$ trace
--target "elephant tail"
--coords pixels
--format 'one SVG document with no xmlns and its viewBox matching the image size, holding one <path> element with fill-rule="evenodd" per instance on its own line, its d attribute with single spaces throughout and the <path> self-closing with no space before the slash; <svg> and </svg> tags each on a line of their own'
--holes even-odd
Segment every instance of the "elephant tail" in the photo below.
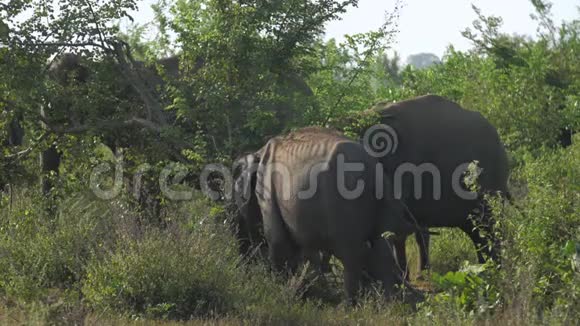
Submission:
<svg viewBox="0 0 580 326">
<path fill-rule="evenodd" d="M 406 213 L 405 216 L 405 220 L 410 224 L 413 229 L 413 232 L 420 232 L 420 233 L 425 231 L 425 228 L 421 227 L 419 223 L 413 214 L 410 210 L 406 203 L 401 200 L 401 204 L 404 208 Z"/>
</svg>

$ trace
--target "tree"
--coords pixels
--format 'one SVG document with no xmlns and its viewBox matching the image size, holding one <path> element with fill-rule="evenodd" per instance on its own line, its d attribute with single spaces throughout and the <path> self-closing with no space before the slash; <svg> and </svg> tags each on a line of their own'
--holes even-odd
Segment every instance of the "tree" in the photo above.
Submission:
<svg viewBox="0 0 580 326">
<path fill-rule="evenodd" d="M 502 87 L 506 90 L 516 87 L 527 90 L 512 92 L 512 102 L 507 105 L 516 106 L 520 109 L 528 107 L 528 113 L 521 116 L 521 123 L 526 125 L 527 132 L 520 136 L 529 140 L 534 137 L 534 148 L 540 144 L 558 144 L 566 148 L 571 144 L 573 131 L 578 129 L 580 121 L 572 111 L 577 111 L 576 101 L 578 90 L 574 77 L 579 71 L 577 54 L 579 43 L 578 35 L 580 31 L 578 21 L 563 24 L 559 28 L 554 25 L 550 12 L 551 4 L 547 2 L 531 0 L 537 13 L 533 16 L 539 24 L 537 41 L 525 37 L 506 35 L 499 32 L 502 21 L 499 17 L 487 17 L 482 14 L 481 10 L 474 6 L 474 10 L 478 16 L 478 20 L 474 22 L 474 30 L 466 29 L 462 34 L 473 43 L 475 53 L 486 57 L 494 63 L 498 73 L 518 82 Z M 519 94 L 527 98 L 521 98 L 522 104 L 513 103 L 513 98 Z M 507 79 L 498 76 L 497 83 Z M 537 119 L 530 119 L 531 115 L 537 115 Z M 532 127 L 533 121 L 539 123 Z"/>
<path fill-rule="evenodd" d="M 400 74 L 402 65 L 401 62 L 401 58 L 397 52 L 396 51 L 391 59 L 390 59 L 385 54 L 383 64 L 387 73 L 389 76 L 395 83 L 400 84 L 401 80 Z"/>
<path fill-rule="evenodd" d="M 407 60 L 407 64 L 412 66 L 417 69 L 422 69 L 427 68 L 435 64 L 437 64 L 441 63 L 441 61 L 437 55 L 430 53 L 417 53 L 419 54 L 415 54 L 408 56 Z"/>
<path fill-rule="evenodd" d="M 0 6 L 0 40 L 4 46 L 0 48 L 1 103 L 11 103 L 11 110 L 21 113 L 27 140 L 20 148 L 2 148 L 9 160 L 32 160 L 31 154 L 50 151 L 61 153 L 65 162 L 74 162 L 79 166 L 95 164 L 88 155 L 99 143 L 104 142 L 123 150 L 125 160 L 135 167 L 144 163 L 156 168 L 163 162 L 180 162 L 191 169 L 199 171 L 203 163 L 210 160 L 225 160 L 248 148 L 254 148 L 266 137 L 301 123 L 303 112 L 312 107 L 309 88 L 303 80 L 311 73 L 310 58 L 326 22 L 335 19 L 349 7 L 357 4 L 356 0 L 334 1 L 265 1 L 179 0 L 168 6 L 169 11 L 157 10 L 158 20 L 164 23 L 160 33 L 175 33 L 177 60 L 159 58 L 165 51 L 147 51 L 152 46 L 145 41 L 138 52 L 145 63 L 135 60 L 133 48 L 120 36 L 117 21 L 136 7 L 135 1 L 78 0 L 55 4 L 51 0 L 15 1 Z M 66 169 L 68 175 L 80 173 L 75 179 L 86 180 L 89 169 L 78 169 L 66 163 L 58 169 L 49 169 L 52 174 Z M 132 45 L 140 43 L 138 39 L 130 39 Z M 56 59 L 55 64 L 45 64 Z M 10 125 L 3 120 L 2 126 Z"/>
</svg>

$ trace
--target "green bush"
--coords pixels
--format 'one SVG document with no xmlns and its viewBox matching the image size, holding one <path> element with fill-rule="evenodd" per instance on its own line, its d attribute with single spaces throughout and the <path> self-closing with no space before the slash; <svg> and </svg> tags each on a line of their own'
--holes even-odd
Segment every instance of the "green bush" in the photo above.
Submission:
<svg viewBox="0 0 580 326">
<path fill-rule="evenodd" d="M 35 199 L 16 202 L 11 211 L 3 210 L 0 269 L 2 300 L 19 302 L 17 307 L 6 310 L 32 322 L 99 320 L 103 318 L 146 319 L 214 319 L 242 323 L 272 324 L 283 323 L 307 324 L 392 323 L 471 323 L 483 320 L 519 321 L 519 323 L 564 322 L 577 316 L 578 270 L 574 265 L 577 230 L 564 228 L 578 225 L 574 186 L 578 162 L 574 149 L 554 151 L 537 160 L 530 159 L 516 175 L 530 173 L 526 198 L 515 199 L 520 208 L 507 207 L 500 222 L 505 247 L 501 271 L 486 268 L 485 272 L 460 270 L 463 260 L 475 262 L 475 250 L 470 240 L 459 230 L 440 229 L 441 235 L 433 236 L 431 256 L 434 275 L 431 285 L 436 292 L 413 313 L 407 304 L 385 302 L 372 295 L 363 299 L 357 308 L 346 308 L 335 301 L 343 295 L 339 284 L 306 280 L 302 274 L 286 281 L 272 276 L 264 265 L 248 266 L 241 263 L 232 235 L 223 224 L 211 216 L 222 212 L 199 198 L 190 203 L 174 204 L 168 208 L 169 224 L 164 230 L 134 223 L 135 214 L 121 208 L 122 202 L 106 207 L 99 202 L 87 199 L 60 202 L 60 216 L 51 222 L 41 219 L 42 212 L 34 209 Z M 562 167 L 553 163 L 563 159 L 570 161 Z M 549 180 L 559 181 L 548 185 Z M 417 253 L 410 250 L 410 257 Z"/>
<path fill-rule="evenodd" d="M 12 209 L 8 207 L 2 209 L 0 220 L 0 251 L 2 255 L 0 262 L 0 291 L 10 298 L 27 301 L 39 298 L 47 294 L 50 288 L 73 289 L 79 280 L 83 278 L 87 261 L 101 254 L 103 247 L 110 238 L 108 215 L 102 215 L 106 210 L 101 203 L 81 197 L 72 198 L 61 203 L 65 207 L 55 219 L 51 220 L 46 219 L 40 205 L 34 204 L 41 201 L 36 194 L 18 194 L 29 200 L 17 202 Z"/>
<path fill-rule="evenodd" d="M 555 304 L 561 304 L 571 308 L 580 301 L 580 272 L 577 268 L 578 247 L 580 247 L 580 146 L 576 144 L 566 149 L 545 150 L 543 155 L 536 158 L 528 155 L 523 166 L 514 173 L 514 178 L 526 180 L 526 196 L 517 202 L 517 209 L 510 209 L 502 221 L 509 245 L 505 254 L 519 266 L 532 268 L 533 273 L 533 289 L 539 305 L 544 308 L 548 308 Z"/>
<path fill-rule="evenodd" d="M 295 286 L 290 286 L 297 280 L 290 280 L 287 284 L 275 279 L 262 264 L 247 266 L 239 255 L 235 239 L 223 221 L 214 219 L 214 214 L 220 214 L 221 210 L 208 206 L 206 200 L 200 199 L 182 206 L 171 213 L 180 212 L 164 230 L 154 228 L 146 229 L 140 237 L 125 236 L 120 238 L 114 249 L 103 259 L 89 261 L 86 277 L 82 282 L 82 293 L 87 304 L 98 311 L 106 311 L 116 314 L 144 316 L 150 318 L 172 319 L 213 318 L 235 315 L 242 318 L 277 319 L 293 318 L 301 308 L 299 297 L 301 290 Z"/>
<path fill-rule="evenodd" d="M 474 265 L 464 264 L 460 271 L 452 272 L 447 272 L 444 276 L 434 272 L 433 278 L 434 284 L 439 290 L 445 292 L 437 294 L 434 298 L 435 301 L 447 301 L 453 304 L 457 307 L 469 311 L 474 311 L 483 312 L 494 308 L 500 304 L 500 293 L 497 287 L 487 280 L 484 274 L 487 270 L 492 273 L 494 272 L 492 265 Z"/>
<path fill-rule="evenodd" d="M 209 316 L 213 314 L 220 314 L 234 309 L 236 301 L 232 299 L 234 295 L 231 282 L 237 281 L 240 271 L 236 266 L 238 259 L 235 249 L 231 244 L 232 240 L 216 233 L 203 235 L 174 230 L 174 232 L 148 231 L 142 239 L 127 238 L 109 257 L 102 261 L 93 261 L 88 268 L 89 272 L 83 286 L 83 293 L 88 302 L 95 307 L 120 311 L 133 311 L 157 317 L 186 318 L 190 316 Z"/>
<path fill-rule="evenodd" d="M 476 263 L 477 259 L 475 247 L 470 238 L 460 229 L 440 228 L 442 229 L 432 229 L 440 234 L 431 236 L 430 256 L 431 270 L 436 273 L 443 274 L 452 271 L 456 271 L 460 269 L 465 262 Z"/>
</svg>

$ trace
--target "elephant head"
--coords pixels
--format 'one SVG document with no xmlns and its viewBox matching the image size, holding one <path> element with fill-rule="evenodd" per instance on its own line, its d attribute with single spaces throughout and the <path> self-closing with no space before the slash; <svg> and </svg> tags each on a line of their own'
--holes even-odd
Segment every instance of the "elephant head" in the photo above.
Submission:
<svg viewBox="0 0 580 326">
<path fill-rule="evenodd" d="M 237 209 L 235 215 L 236 233 L 238 240 L 240 253 L 245 255 L 251 252 L 256 246 L 260 246 L 263 241 L 263 236 L 261 232 L 262 217 L 255 192 L 259 159 L 259 153 L 252 153 L 243 155 L 234 162 L 234 176 L 233 199 Z"/>
</svg>

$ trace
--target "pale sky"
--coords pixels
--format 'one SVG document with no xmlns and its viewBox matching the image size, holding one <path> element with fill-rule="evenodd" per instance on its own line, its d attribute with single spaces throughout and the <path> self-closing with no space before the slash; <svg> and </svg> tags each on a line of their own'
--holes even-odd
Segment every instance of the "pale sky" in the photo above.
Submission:
<svg viewBox="0 0 580 326">
<path fill-rule="evenodd" d="M 449 44 L 453 44 L 457 50 L 468 50 L 471 44 L 459 34 L 467 27 L 471 27 L 476 16 L 471 7 L 473 3 L 481 9 L 484 15 L 495 15 L 503 18 L 503 24 L 502 31 L 511 34 L 523 34 L 532 36 L 536 34 L 537 24 L 530 18 L 533 8 L 529 0 L 402 0 L 404 6 L 400 12 L 399 31 L 393 49 L 399 52 L 404 60 L 408 55 L 423 52 L 431 52 L 441 57 Z M 341 21 L 334 21 L 328 24 L 326 37 L 341 40 L 344 34 L 355 34 L 377 29 L 383 22 L 386 11 L 394 8 L 395 0 L 360 0 L 358 8 L 350 8 Z M 554 0 L 552 10 L 554 20 L 558 23 L 564 20 L 571 20 L 575 18 L 580 18 L 580 13 L 577 9 L 580 5 L 580 0 Z M 139 12 L 132 14 L 137 23 L 145 23 L 152 19 L 150 4 L 156 0 L 145 0 L 141 3 Z"/>
</svg>

